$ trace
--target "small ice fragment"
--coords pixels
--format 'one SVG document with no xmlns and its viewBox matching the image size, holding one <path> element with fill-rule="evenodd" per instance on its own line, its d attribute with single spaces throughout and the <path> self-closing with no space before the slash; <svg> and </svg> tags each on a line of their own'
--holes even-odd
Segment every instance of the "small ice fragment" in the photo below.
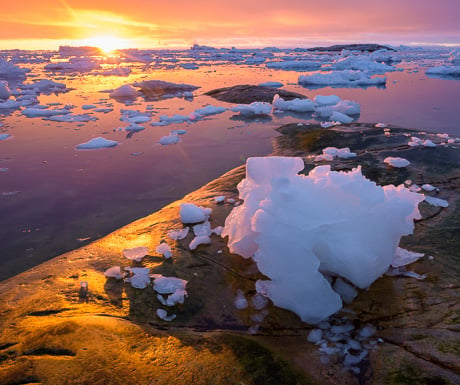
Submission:
<svg viewBox="0 0 460 385">
<path fill-rule="evenodd" d="M 188 282 L 182 279 L 174 277 L 168 277 L 160 275 L 154 275 L 154 281 L 153 290 L 160 294 L 172 294 L 179 290 L 185 290 Z"/>
<path fill-rule="evenodd" d="M 358 294 L 358 293 L 354 287 L 346 282 L 340 278 L 337 278 L 337 279 L 333 286 L 333 290 L 337 293 L 339 294 L 342 299 L 346 304 L 350 304 L 353 300 Z"/>
<path fill-rule="evenodd" d="M 120 144 L 116 141 L 108 140 L 104 138 L 100 137 L 96 137 L 88 141 L 89 142 L 82 143 L 76 146 L 76 149 L 84 150 L 88 150 L 105 148 L 114 147 Z"/>
<path fill-rule="evenodd" d="M 446 200 L 426 195 L 425 197 L 425 201 L 431 205 L 438 207 L 448 208 L 449 204 Z"/>
<path fill-rule="evenodd" d="M 425 191 L 430 192 L 435 190 L 437 188 L 435 187 L 430 184 L 424 184 L 420 187 Z"/>
<path fill-rule="evenodd" d="M 234 302 L 235 307 L 240 310 L 245 309 L 248 307 L 248 302 L 242 290 L 238 289 L 240 290 L 237 290 L 237 294 L 235 299 Z"/>
<path fill-rule="evenodd" d="M 147 287 L 150 283 L 150 278 L 149 274 L 150 270 L 149 268 L 137 268 L 129 267 L 131 268 L 127 268 L 133 275 L 130 277 L 125 279 L 126 282 L 130 282 L 131 284 L 134 288 L 143 289 Z"/>
<path fill-rule="evenodd" d="M 172 253 L 171 248 L 168 244 L 163 242 L 164 243 L 159 243 L 161 244 L 156 247 L 156 253 L 160 254 L 167 259 L 172 257 Z"/>
<path fill-rule="evenodd" d="M 368 354 L 367 350 L 362 350 L 358 355 L 354 355 L 348 352 L 345 354 L 344 365 L 345 366 L 350 366 L 359 364 L 367 355 Z"/>
<path fill-rule="evenodd" d="M 376 329 L 375 326 L 369 324 L 369 325 L 364 326 L 362 329 L 358 330 L 358 331 L 357 335 L 362 339 L 366 339 L 372 336 L 376 333 Z"/>
<path fill-rule="evenodd" d="M 268 300 L 266 297 L 259 293 L 256 293 L 251 299 L 252 306 L 257 310 L 261 310 L 265 308 L 269 301 Z"/>
<path fill-rule="evenodd" d="M 224 202 L 225 200 L 225 196 L 218 196 L 214 198 L 215 202 L 219 204 Z"/>
<path fill-rule="evenodd" d="M 11 137 L 11 135 L 9 134 L 7 134 L 3 133 L 5 134 L 0 134 L 0 141 L 10 139 Z"/>
<path fill-rule="evenodd" d="M 220 236 L 223 230 L 223 226 L 218 226 L 210 231 L 212 232 L 210 233 L 216 234 L 214 235 Z"/>
<path fill-rule="evenodd" d="M 157 309 L 156 313 L 159 318 L 165 321 L 169 321 L 167 322 L 173 321 L 176 317 L 176 315 L 175 314 L 171 314 L 170 316 L 167 315 L 167 311 L 163 309 Z"/>
<path fill-rule="evenodd" d="M 166 145 L 177 144 L 180 140 L 181 139 L 177 136 L 175 135 L 169 135 L 167 136 L 163 136 L 159 141 L 160 144 L 166 146 Z"/>
<path fill-rule="evenodd" d="M 424 141 L 423 142 L 423 146 L 426 147 L 436 147 L 436 145 L 433 141 L 432 143 L 432 140 L 426 140 Z"/>
<path fill-rule="evenodd" d="M 211 242 L 211 240 L 209 236 L 197 236 L 190 242 L 189 247 L 190 250 L 195 250 L 199 245 L 206 244 L 210 244 Z"/>
<path fill-rule="evenodd" d="M 211 231 L 211 226 L 210 222 L 206 220 L 205 222 L 193 226 L 193 231 L 196 236 L 210 236 L 212 232 Z"/>
<path fill-rule="evenodd" d="M 425 254 L 421 253 L 412 252 L 408 250 L 398 247 L 397 248 L 394 257 L 393 261 L 391 262 L 391 266 L 393 267 L 397 267 L 404 266 L 410 264 L 423 257 L 424 255 Z"/>
<path fill-rule="evenodd" d="M 139 262 L 147 255 L 148 251 L 148 247 L 134 247 L 136 248 L 127 249 L 123 250 L 123 254 L 125 258 Z"/>
<path fill-rule="evenodd" d="M 408 160 L 400 157 L 388 157 L 384 159 L 384 163 L 397 168 L 402 168 L 407 166 L 411 163 Z"/>
<path fill-rule="evenodd" d="M 314 343 L 315 344 L 322 340 L 322 334 L 323 334 L 321 329 L 312 329 L 307 338 L 308 342 Z"/>
<path fill-rule="evenodd" d="M 388 126 L 387 124 L 383 123 L 379 123 L 375 124 L 375 127 L 378 128 L 387 128 Z"/>
<path fill-rule="evenodd" d="M 189 228 L 187 227 L 186 227 L 182 229 L 172 230 L 169 231 L 168 234 L 169 237 L 175 240 L 181 240 L 187 237 L 187 236 L 189 232 Z"/>
<path fill-rule="evenodd" d="M 206 220 L 206 215 L 202 207 L 199 207 L 193 204 L 188 203 L 184 203 L 180 205 L 180 214 L 181 222 L 185 224 L 191 224 L 198 223 L 202 222 Z"/>
<path fill-rule="evenodd" d="M 123 278 L 123 273 L 122 275 L 120 266 L 113 266 L 105 271 L 104 275 L 108 278 L 112 278 L 119 279 Z"/>
</svg>

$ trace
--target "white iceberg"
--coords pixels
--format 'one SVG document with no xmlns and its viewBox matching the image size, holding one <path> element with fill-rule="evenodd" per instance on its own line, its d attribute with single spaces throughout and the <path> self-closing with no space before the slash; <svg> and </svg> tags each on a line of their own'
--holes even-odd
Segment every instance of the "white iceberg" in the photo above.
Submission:
<svg viewBox="0 0 460 385">
<path fill-rule="evenodd" d="M 95 149 L 108 148 L 118 146 L 119 142 L 111 140 L 106 139 L 102 137 L 97 137 L 87 141 L 89 142 L 82 143 L 76 146 L 76 149 L 85 150 L 91 150 Z"/>
<path fill-rule="evenodd" d="M 382 86 L 386 84 L 386 77 L 372 77 L 368 72 L 348 70 L 343 71 L 332 71 L 328 73 L 320 73 L 308 75 L 301 75 L 298 79 L 298 83 L 305 86 L 324 86 L 322 87 L 331 86 L 358 87 L 375 86 Z"/>
<path fill-rule="evenodd" d="M 362 175 L 360 167 L 348 172 L 332 172 L 329 166 L 317 167 L 306 176 L 297 174 L 305 167 L 301 158 L 267 157 L 247 159 L 246 178 L 238 186 L 243 205 L 234 208 L 226 220 L 223 236 L 228 236 L 228 246 L 230 251 L 255 260 L 260 271 L 271 280 L 256 282 L 257 291 L 269 297 L 276 305 L 293 311 L 304 321 L 313 323 L 323 320 L 340 309 L 342 305 L 342 299 L 332 288 L 325 276 L 336 275 L 346 279 L 359 288 L 366 288 L 386 271 L 392 261 L 401 236 L 412 233 L 414 228 L 413 220 L 420 217 L 417 204 L 425 198 L 401 186 L 379 186 Z"/>
</svg>

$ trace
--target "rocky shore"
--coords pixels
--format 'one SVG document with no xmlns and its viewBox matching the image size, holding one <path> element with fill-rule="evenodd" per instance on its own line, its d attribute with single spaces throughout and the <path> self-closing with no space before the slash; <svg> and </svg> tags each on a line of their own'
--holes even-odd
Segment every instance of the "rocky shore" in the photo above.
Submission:
<svg viewBox="0 0 460 385">
<path fill-rule="evenodd" d="M 86 246 L 60 256 L 0 283 L 0 384 L 303 384 L 460 384 L 459 290 L 460 210 L 460 143 L 441 144 L 443 138 L 393 127 L 377 127 L 373 124 L 351 124 L 328 129 L 300 123 L 282 126 L 278 130 L 282 135 L 274 139 L 274 155 L 299 156 L 304 159 L 307 172 L 320 163 L 313 161 L 325 147 L 350 148 L 358 156 L 329 162 L 334 170 L 348 170 L 360 164 L 365 175 L 379 184 L 401 184 L 410 180 L 412 185 L 430 184 L 439 189 L 426 194 L 449 202 L 447 208 L 420 203 L 423 218 L 416 223 L 414 235 L 404 238 L 401 246 L 426 255 L 407 269 L 427 277 L 419 280 L 405 276 L 383 276 L 332 319 L 323 332 L 330 335 L 330 328 L 351 325 L 351 331 L 334 334 L 335 338 L 349 338 L 372 328 L 366 355 L 349 370 L 342 355 L 322 353 L 310 336 L 313 326 L 302 323 L 296 315 L 269 303 L 261 309 L 251 301 L 255 294 L 255 281 L 261 277 L 254 263 L 229 253 L 224 239 L 213 235 L 211 243 L 190 251 L 191 235 L 175 242 L 167 236 L 169 230 L 182 228 L 179 216 L 179 205 L 185 202 L 212 208 L 211 227 L 223 226 L 226 217 L 238 201 L 237 185 L 244 176 L 244 166 L 237 168 L 157 212 L 134 222 Z M 176 318 L 171 322 L 160 320 L 155 312 L 161 305 L 151 286 L 141 289 L 133 288 L 129 283 L 103 276 L 110 266 L 148 267 L 152 273 L 178 277 L 187 281 L 188 299 L 173 308 Z M 142 262 L 132 262 L 123 257 L 123 250 L 138 246 L 148 247 L 149 252 Z M 389 156 L 408 159 L 411 164 L 405 168 L 390 167 L 382 161 Z M 437 142 L 437 147 L 409 146 L 412 135 Z M 162 240 L 171 246 L 173 256 L 168 260 L 154 251 Z M 250 300 L 249 306 L 238 309 L 234 301 L 241 293 Z M 226 198 L 223 203 L 215 200 L 222 196 Z"/>
</svg>

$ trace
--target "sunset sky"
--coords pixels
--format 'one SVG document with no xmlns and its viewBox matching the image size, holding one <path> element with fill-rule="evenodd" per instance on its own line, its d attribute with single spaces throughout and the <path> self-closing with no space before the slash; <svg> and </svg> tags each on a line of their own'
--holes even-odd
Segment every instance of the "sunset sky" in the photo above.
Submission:
<svg viewBox="0 0 460 385">
<path fill-rule="evenodd" d="M 121 48 L 132 47 L 146 48 L 187 47 L 194 43 L 218 46 L 249 46 L 253 47 L 270 45 L 286 47 L 306 46 L 347 42 L 372 42 L 394 44 L 460 44 L 460 0 L 330 0 L 322 1 L 302 0 L 266 1 L 252 0 L 160 0 L 20 0 L 3 2 L 0 11 L 0 49 L 57 49 L 61 44 L 80 45 L 91 43 L 97 36 L 111 36 L 117 38 Z"/>
</svg>

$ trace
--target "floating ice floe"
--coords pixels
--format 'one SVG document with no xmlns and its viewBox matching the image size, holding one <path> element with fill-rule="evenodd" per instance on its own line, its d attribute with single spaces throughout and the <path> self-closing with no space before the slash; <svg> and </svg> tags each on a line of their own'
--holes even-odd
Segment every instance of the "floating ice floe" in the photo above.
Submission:
<svg viewBox="0 0 460 385">
<path fill-rule="evenodd" d="M 33 82 L 35 83 L 21 85 L 20 88 L 24 90 L 37 90 L 38 92 L 47 94 L 54 93 L 60 93 L 69 91 L 65 84 L 56 82 L 46 79 L 41 80 Z"/>
<path fill-rule="evenodd" d="M 273 88 L 278 88 L 283 87 L 283 83 L 274 81 L 268 81 L 266 82 L 260 83 L 259 86 L 261 86 Z"/>
<path fill-rule="evenodd" d="M 93 73 L 94 75 L 107 76 L 127 76 L 132 72 L 130 68 L 128 67 L 118 67 L 102 71 L 94 72 Z"/>
<path fill-rule="evenodd" d="M 0 81 L 0 99 L 6 100 L 10 98 L 11 92 L 8 86 L 8 82 L 6 81 Z"/>
<path fill-rule="evenodd" d="M 46 109 L 31 107 L 27 107 L 29 108 L 25 108 L 22 112 L 23 115 L 29 118 L 33 118 L 38 117 L 42 118 L 46 117 L 48 118 L 53 116 L 69 114 L 71 113 L 71 111 L 67 109 Z"/>
<path fill-rule="evenodd" d="M 281 111 L 305 112 L 311 112 L 315 110 L 315 104 L 312 100 L 306 99 L 298 99 L 298 98 L 291 100 L 285 100 L 277 94 L 274 97 L 272 105 L 274 109 Z"/>
<path fill-rule="evenodd" d="M 316 162 L 321 161 L 331 161 L 336 157 L 346 159 L 356 157 L 356 153 L 351 152 L 349 148 L 344 148 L 328 147 L 322 150 L 323 154 L 316 157 L 315 157 L 314 161 Z"/>
<path fill-rule="evenodd" d="M 250 104 L 242 104 L 231 108 L 231 111 L 235 112 L 239 112 L 241 115 L 246 116 L 267 115 L 271 114 L 272 109 L 272 105 L 270 103 L 262 102 L 254 102 Z"/>
<path fill-rule="evenodd" d="M 368 73 L 378 74 L 382 74 L 388 72 L 396 71 L 397 69 L 393 66 L 387 65 L 382 63 L 378 63 L 372 60 L 368 57 L 362 55 L 358 56 L 354 56 L 342 57 L 335 61 L 327 67 L 323 65 L 323 69 L 344 70 L 351 70 L 364 71 Z"/>
<path fill-rule="evenodd" d="M 69 59 L 69 61 L 63 61 L 49 64 L 45 66 L 45 70 L 56 72 L 89 72 L 95 69 L 99 69 L 100 65 L 99 61 L 90 58 L 74 57 Z"/>
<path fill-rule="evenodd" d="M 185 123 L 183 122 L 191 123 L 191 119 L 190 116 L 184 115 L 176 114 L 170 117 L 166 115 L 162 115 L 160 116 L 160 120 L 157 122 L 151 122 L 150 125 L 153 126 L 167 126 L 171 124 L 178 123 Z"/>
<path fill-rule="evenodd" d="M 105 271 L 104 275 L 108 278 L 122 279 L 124 276 L 124 275 L 121 271 L 121 270 L 120 266 L 113 266 Z"/>
<path fill-rule="evenodd" d="M 324 274 L 335 275 L 346 279 L 358 288 L 366 288 L 386 271 L 392 261 L 401 236 L 412 233 L 414 227 L 413 220 L 421 217 L 417 207 L 424 197 L 401 186 L 378 186 L 363 176 L 359 167 L 349 172 L 334 172 L 327 166 L 317 167 L 306 176 L 297 174 L 305 167 L 302 158 L 266 157 L 248 159 L 246 167 L 246 178 L 238 186 L 243 205 L 234 208 L 226 220 L 223 236 L 228 236 L 228 246 L 231 252 L 247 258 L 253 257 L 261 273 L 269 277 L 269 281 L 259 280 L 256 284 L 257 291 L 267 296 L 276 305 L 293 311 L 305 322 L 315 323 L 338 311 L 342 305 L 340 295 L 334 291 Z"/>
<path fill-rule="evenodd" d="M 25 74 L 31 71 L 30 70 L 30 69 L 25 68 L 21 68 L 17 66 L 10 62 L 4 60 L 0 58 L 0 79 L 8 79 L 21 78 L 21 77 L 25 78 Z"/>
<path fill-rule="evenodd" d="M 20 108 L 23 104 L 17 101 L 10 99 L 4 102 L 0 102 L 0 110 L 6 109 L 7 110 L 12 109 L 16 109 Z"/>
<path fill-rule="evenodd" d="M 64 115 L 52 116 L 44 118 L 44 120 L 59 122 L 85 122 L 94 121 L 98 120 L 98 118 L 88 114 L 77 114 L 75 115 L 71 114 L 68 114 Z"/>
<path fill-rule="evenodd" d="M 301 75 L 298 79 L 298 84 L 306 86 L 336 86 L 355 87 L 378 86 L 382 86 L 386 84 L 386 77 L 371 77 L 368 73 L 360 71 L 344 70 L 346 71 L 334 71 L 327 73 L 320 73 L 308 75 Z"/>
<path fill-rule="evenodd" d="M 427 69 L 425 72 L 426 75 L 443 76 L 445 76 L 460 77 L 460 66 L 437 66 Z"/>
<path fill-rule="evenodd" d="M 144 247 L 140 246 L 142 247 L 137 247 L 123 250 L 123 254 L 125 258 L 132 260 L 136 262 L 141 262 L 143 258 L 147 255 L 149 250 L 148 247 Z"/>
<path fill-rule="evenodd" d="M 385 163 L 393 167 L 399 168 L 403 168 L 408 166 L 411 163 L 407 159 L 399 157 L 388 157 L 384 159 L 384 163 Z"/>
<path fill-rule="evenodd" d="M 131 283 L 132 287 L 140 289 L 143 289 L 147 287 L 150 283 L 150 275 L 149 277 L 150 270 L 149 268 L 137 267 L 129 267 L 125 269 L 127 270 L 133 275 L 129 276 L 131 277 L 125 278 L 125 281 Z"/>
<path fill-rule="evenodd" d="M 167 135 L 169 136 L 164 136 L 160 138 L 159 143 L 160 144 L 164 146 L 168 145 L 177 144 L 180 140 L 179 136 L 175 135 Z"/>
<path fill-rule="evenodd" d="M 137 98 L 140 94 L 135 88 L 130 85 L 124 85 L 122 86 L 117 88 L 110 93 L 109 96 L 114 99 L 118 101 L 133 100 Z"/>
<path fill-rule="evenodd" d="M 87 141 L 89 142 L 82 143 L 76 146 L 76 149 L 85 150 L 89 150 L 107 148 L 118 146 L 119 142 L 111 140 L 106 139 L 102 137 L 97 137 Z"/>
<path fill-rule="evenodd" d="M 316 96 L 315 96 L 314 100 L 317 104 L 325 106 L 335 105 L 339 103 L 341 101 L 340 97 L 339 97 L 335 95 L 324 96 L 322 95 L 318 95 Z"/>
<path fill-rule="evenodd" d="M 309 71 L 318 70 L 321 66 L 321 62 L 288 60 L 288 61 L 275 62 L 271 62 L 266 64 L 267 68 L 281 70 L 304 71 Z"/>
<path fill-rule="evenodd" d="M 377 128 L 386 128 L 389 126 L 385 123 L 376 123 L 375 126 Z"/>
<path fill-rule="evenodd" d="M 197 109 L 190 115 L 197 117 L 204 116 L 208 116 L 220 114 L 228 110 L 227 109 L 227 108 L 216 106 L 209 105 L 202 108 Z"/>
<path fill-rule="evenodd" d="M 171 248 L 168 244 L 163 242 L 164 243 L 159 243 L 161 244 L 156 247 L 156 253 L 160 254 L 165 258 L 167 259 L 172 257 L 172 252 Z"/>
<path fill-rule="evenodd" d="M 12 137 L 12 135 L 4 133 L 2 134 L 0 134 L 0 141 L 7 140 L 7 139 L 11 139 Z"/>
</svg>

